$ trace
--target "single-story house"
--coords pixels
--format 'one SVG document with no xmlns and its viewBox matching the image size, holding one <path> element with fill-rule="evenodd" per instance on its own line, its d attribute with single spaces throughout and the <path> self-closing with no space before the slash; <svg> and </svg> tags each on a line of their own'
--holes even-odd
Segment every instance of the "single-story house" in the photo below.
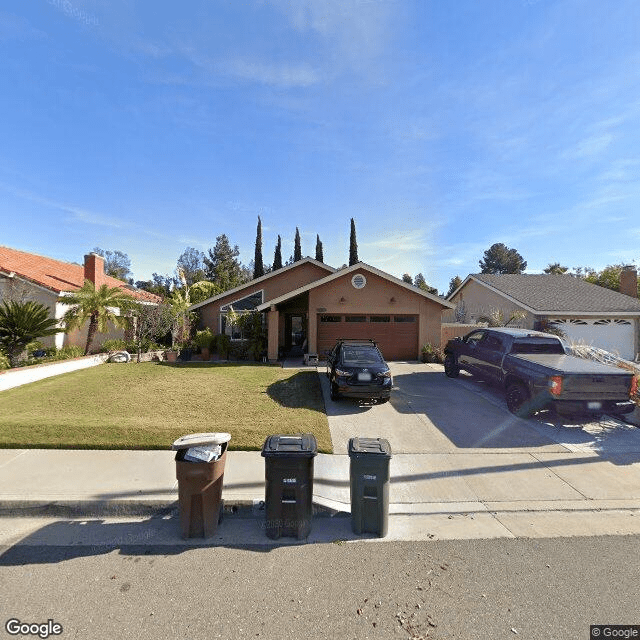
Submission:
<svg viewBox="0 0 640 640">
<path fill-rule="evenodd" d="M 211 328 L 214 333 L 226 333 L 234 340 L 242 340 L 242 335 L 229 321 L 228 315 L 232 308 L 236 313 L 255 310 L 264 314 L 268 338 L 268 357 L 271 362 L 277 360 L 280 354 L 297 347 L 322 356 L 334 345 L 337 338 L 374 339 L 378 343 L 385 358 L 389 360 L 418 360 L 423 344 L 429 343 L 438 346 L 440 342 L 441 315 L 444 309 L 453 309 L 455 305 L 362 262 L 337 270 L 311 258 L 306 258 L 192 306 L 200 314 L 200 326 Z"/>
<path fill-rule="evenodd" d="M 486 316 L 500 310 L 506 320 L 515 310 L 523 313 L 524 317 L 510 325 L 528 328 L 540 328 L 544 321 L 552 323 L 563 331 L 568 342 L 587 344 L 615 353 L 626 359 L 634 360 L 639 351 L 640 302 L 637 296 L 637 272 L 630 268 L 622 272 L 620 293 L 585 281 L 581 278 L 569 275 L 533 274 L 471 274 L 447 299 L 456 305 L 456 309 L 445 313 L 444 321 L 474 323 L 482 316 Z"/>
<path fill-rule="evenodd" d="M 106 284 L 110 287 L 118 287 L 140 302 L 158 304 L 161 300 L 158 296 L 135 288 L 125 282 L 104 274 L 104 258 L 94 253 L 84 256 L 84 264 L 68 263 L 51 258 L 0 246 L 0 302 L 4 299 L 33 300 L 41 303 L 49 309 L 51 316 L 60 320 L 68 307 L 62 300 L 65 294 L 77 291 L 87 279 L 95 283 L 96 287 Z M 70 345 L 85 346 L 87 328 L 42 339 L 43 343 L 61 348 Z M 93 344 L 97 347 L 107 339 L 124 337 L 123 330 L 113 328 L 108 334 L 97 334 Z"/>
</svg>

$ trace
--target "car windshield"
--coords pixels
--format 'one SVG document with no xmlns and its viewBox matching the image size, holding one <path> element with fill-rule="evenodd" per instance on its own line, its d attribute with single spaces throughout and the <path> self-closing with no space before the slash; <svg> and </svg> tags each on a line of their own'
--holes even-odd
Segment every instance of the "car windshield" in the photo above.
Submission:
<svg viewBox="0 0 640 640">
<path fill-rule="evenodd" d="M 383 360 L 378 350 L 372 346 L 361 346 L 359 347 L 343 347 L 342 354 L 342 364 L 354 366 L 377 364 L 383 363 Z"/>
<path fill-rule="evenodd" d="M 564 349 L 560 341 L 554 340 L 537 340 L 535 341 L 515 341 L 512 346 L 511 352 L 515 354 L 565 354 Z"/>
</svg>

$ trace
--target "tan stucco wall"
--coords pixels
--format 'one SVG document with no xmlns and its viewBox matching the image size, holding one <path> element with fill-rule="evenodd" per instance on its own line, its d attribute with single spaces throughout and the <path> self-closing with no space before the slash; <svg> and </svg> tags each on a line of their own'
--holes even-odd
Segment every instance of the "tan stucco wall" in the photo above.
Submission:
<svg viewBox="0 0 640 640">
<path fill-rule="evenodd" d="M 496 310 L 501 310 L 506 320 L 515 311 L 525 312 L 526 318 L 512 322 L 509 326 L 517 326 L 530 329 L 534 327 L 535 316 L 518 305 L 475 281 L 471 280 L 450 300 L 455 304 L 464 303 L 465 315 L 463 322 L 473 324 L 480 316 L 487 315 Z M 456 322 L 455 310 L 447 310 L 443 315 L 443 322 Z"/>
<path fill-rule="evenodd" d="M 312 289 L 309 293 L 309 322 L 308 335 L 310 352 L 317 352 L 317 317 L 318 313 L 337 314 L 347 314 L 352 313 L 369 314 L 420 315 L 417 359 L 421 346 L 428 342 L 434 345 L 440 345 L 441 305 L 373 273 L 363 270 L 367 283 L 363 289 L 355 289 L 351 283 L 354 273 L 350 272 L 322 286 Z"/>
<path fill-rule="evenodd" d="M 245 288 L 223 297 L 201 307 L 197 310 L 201 318 L 202 327 L 210 327 L 215 335 L 220 331 L 219 311 L 222 306 L 260 291 L 264 291 L 263 296 L 264 303 L 310 283 L 325 277 L 331 273 L 326 269 L 312 263 L 305 263 L 281 273 L 275 273 L 270 277 L 258 283 L 248 283 Z"/>
</svg>

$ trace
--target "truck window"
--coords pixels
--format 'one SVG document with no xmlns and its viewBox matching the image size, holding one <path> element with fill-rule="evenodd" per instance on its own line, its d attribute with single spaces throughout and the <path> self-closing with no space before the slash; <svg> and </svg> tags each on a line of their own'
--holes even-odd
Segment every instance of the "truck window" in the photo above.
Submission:
<svg viewBox="0 0 640 640">
<path fill-rule="evenodd" d="M 486 348 L 498 351 L 502 350 L 502 341 L 496 336 L 488 334 L 484 341 L 482 346 Z"/>
<path fill-rule="evenodd" d="M 518 340 L 513 342 L 511 352 L 517 354 L 536 354 L 540 353 L 545 354 L 564 354 L 565 352 L 563 347 L 560 341 L 552 340 Z"/>
</svg>

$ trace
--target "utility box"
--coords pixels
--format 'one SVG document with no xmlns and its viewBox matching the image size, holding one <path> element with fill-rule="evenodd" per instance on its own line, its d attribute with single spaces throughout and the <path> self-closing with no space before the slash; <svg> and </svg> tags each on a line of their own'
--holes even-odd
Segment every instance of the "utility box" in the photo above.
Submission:
<svg viewBox="0 0 640 640">
<path fill-rule="evenodd" d="M 389 491 L 391 448 L 387 440 L 379 438 L 356 438 L 349 439 L 348 450 L 350 461 L 350 488 L 351 500 L 352 528 L 355 534 L 374 533 L 381 537 L 386 536 L 388 529 Z"/>
<path fill-rule="evenodd" d="M 305 539 L 310 533 L 312 517 L 313 478 L 314 458 L 317 454 L 317 443 L 314 434 L 300 434 L 298 435 L 271 435 L 265 441 L 261 454 L 265 459 L 265 526 L 267 537 L 275 539 L 285 536 Z"/>
<path fill-rule="evenodd" d="M 172 449 L 176 450 L 176 476 L 178 481 L 180 524 L 183 538 L 201 537 L 206 538 L 211 537 L 216 533 L 218 525 L 222 518 L 222 489 L 227 447 L 231 437 L 229 433 L 200 433 L 182 436 L 172 444 Z"/>
</svg>

